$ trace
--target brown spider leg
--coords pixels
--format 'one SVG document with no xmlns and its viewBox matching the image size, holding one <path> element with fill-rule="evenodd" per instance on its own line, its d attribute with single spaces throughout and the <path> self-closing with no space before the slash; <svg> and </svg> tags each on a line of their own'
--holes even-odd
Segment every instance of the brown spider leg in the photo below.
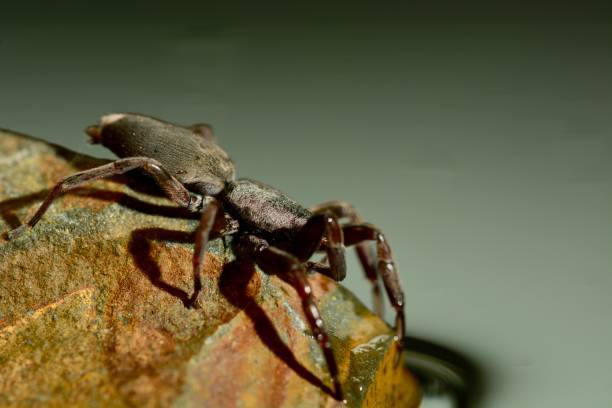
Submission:
<svg viewBox="0 0 612 408">
<path fill-rule="evenodd" d="M 289 277 L 289 281 L 296 290 L 302 302 L 302 306 L 313 333 L 323 352 L 336 395 L 335 396 L 339 401 L 343 401 L 343 395 L 339 379 L 337 366 L 329 338 L 319 311 L 312 293 L 312 289 L 307 279 L 304 264 L 297 258 L 291 254 L 275 247 L 267 246 L 261 246 L 254 252 L 254 257 L 256 262 L 261 269 L 270 273 Z"/>
<path fill-rule="evenodd" d="M 201 277 L 204 265 L 204 261 L 206 252 L 206 245 L 209 240 L 210 233 L 215 223 L 216 216 L 221 208 L 221 203 L 213 197 L 202 212 L 199 225 L 195 234 L 195 243 L 193 259 L 194 291 L 188 303 L 188 307 L 193 307 L 202 286 L 201 283 Z"/>
<path fill-rule="evenodd" d="M 390 247 L 384 235 L 374 226 L 367 224 L 356 224 L 354 225 L 347 225 L 343 227 L 345 238 L 345 243 L 347 246 L 354 245 L 364 241 L 375 241 L 377 250 L 378 262 L 377 272 L 381 275 L 387 294 L 392 305 L 396 312 L 395 326 L 397 339 L 401 347 L 405 337 L 404 294 L 399 278 L 397 270 L 393 261 Z"/>
<path fill-rule="evenodd" d="M 165 170 L 159 162 L 153 159 L 144 157 L 131 157 L 129 158 L 123 158 L 107 164 L 77 173 L 68 177 L 57 183 L 31 219 L 7 234 L 8 239 L 14 239 L 19 235 L 28 227 L 34 227 L 44 214 L 54 200 L 64 193 L 80 186 L 88 182 L 124 173 L 136 169 L 141 169 L 145 172 L 153 177 L 164 192 L 169 198 L 180 206 L 185 207 L 191 211 L 197 212 L 202 202 L 202 198 L 191 194 L 180 182 Z"/>
<path fill-rule="evenodd" d="M 337 281 L 343 280 L 346 275 L 345 251 L 343 241 L 342 229 L 336 217 L 328 212 L 311 216 L 305 225 L 302 227 L 293 241 L 293 248 L 292 253 L 302 262 L 306 262 L 319 247 L 323 238 L 325 238 L 324 245 L 329 265 L 329 272 L 325 274 Z"/>
<path fill-rule="evenodd" d="M 328 265 L 321 262 L 317 262 L 309 261 L 305 263 L 305 267 L 307 271 L 314 271 L 322 274 L 331 277 L 331 273 L 330 269 Z"/>
<path fill-rule="evenodd" d="M 201 136 L 206 140 L 212 142 L 216 142 L 216 137 L 215 137 L 213 128 L 210 124 L 204 123 L 197 123 L 186 127 L 195 133 Z"/>
<path fill-rule="evenodd" d="M 375 313 L 382 318 L 384 313 L 382 294 L 377 273 L 375 256 L 372 252 L 372 247 L 366 242 L 355 244 L 355 248 L 358 258 L 366 276 L 372 286 L 372 297 Z M 363 220 L 352 205 L 347 202 L 335 200 L 315 205 L 310 210 L 314 213 L 330 212 L 338 218 L 347 218 L 353 224 L 362 224 Z"/>
</svg>

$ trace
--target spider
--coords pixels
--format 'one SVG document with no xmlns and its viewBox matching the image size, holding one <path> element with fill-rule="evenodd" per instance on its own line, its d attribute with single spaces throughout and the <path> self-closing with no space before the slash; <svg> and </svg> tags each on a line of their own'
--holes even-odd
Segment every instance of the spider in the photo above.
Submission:
<svg viewBox="0 0 612 408">
<path fill-rule="evenodd" d="M 337 281 L 344 280 L 346 273 L 345 246 L 355 246 L 359 260 L 372 286 L 375 310 L 380 316 L 382 312 L 382 298 L 378 280 L 380 275 L 391 304 L 396 312 L 395 325 L 397 346 L 401 348 L 405 337 L 404 296 L 388 242 L 382 232 L 373 225 L 365 223 L 350 204 L 340 201 L 332 201 L 307 209 L 276 189 L 252 179 L 235 179 L 234 164 L 224 150 L 217 144 L 211 126 L 201 123 L 185 127 L 140 114 L 116 113 L 102 116 L 98 123 L 85 128 L 93 143 L 100 143 L 115 153 L 120 159 L 70 176 L 58 182 L 29 221 L 6 234 L 12 240 L 27 229 L 35 226 L 55 199 L 64 193 L 91 181 L 128 172 L 137 169 L 152 177 L 168 198 L 192 212 L 201 214 L 196 234 L 193 259 L 194 291 L 187 306 L 193 307 L 200 291 L 206 246 L 217 215 L 223 215 L 235 227 L 226 229 L 225 234 L 232 234 L 241 254 L 267 272 L 284 276 L 297 292 L 301 300 L 305 315 L 322 350 L 334 388 L 335 397 L 342 402 L 343 396 L 336 362 L 325 326 L 314 298 L 307 276 L 309 270 L 321 273 Z M 316 251 L 325 251 L 325 258 L 318 262 L 309 261 Z M 371 242 L 375 242 L 376 254 L 372 251 Z M 341 224 L 340 219 L 347 219 L 349 223 Z"/>
</svg>

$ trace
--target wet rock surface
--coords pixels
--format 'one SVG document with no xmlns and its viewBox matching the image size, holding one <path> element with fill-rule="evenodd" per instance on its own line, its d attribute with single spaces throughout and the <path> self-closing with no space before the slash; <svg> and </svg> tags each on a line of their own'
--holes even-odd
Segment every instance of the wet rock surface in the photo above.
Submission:
<svg viewBox="0 0 612 408">
<path fill-rule="evenodd" d="M 202 290 L 195 309 L 184 307 L 193 288 L 192 266 L 193 236 L 198 220 L 156 193 L 156 188 L 131 175 L 98 181 L 68 193 L 55 202 L 37 226 L 11 241 L 0 237 L 0 406 L 19 406 L 274 407 L 325 407 L 342 406 L 329 395 L 330 381 L 323 356 L 307 325 L 296 292 L 280 278 L 265 274 L 233 257 L 230 239 L 216 238 L 209 244 Z M 309 277 L 330 334 L 349 406 L 418 406 L 420 395 L 411 375 L 401 366 L 393 365 L 397 355 L 390 328 L 365 308 L 350 292 L 323 276 L 315 274 Z M 55 182 L 78 171 L 105 163 L 22 135 L 0 130 L 0 233 L 10 230 L 32 215 Z"/>
</svg>

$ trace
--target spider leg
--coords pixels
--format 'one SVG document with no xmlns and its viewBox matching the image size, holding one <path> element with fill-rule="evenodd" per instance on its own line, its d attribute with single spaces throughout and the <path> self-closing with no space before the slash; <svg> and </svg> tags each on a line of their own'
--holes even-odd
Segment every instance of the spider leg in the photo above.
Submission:
<svg viewBox="0 0 612 408">
<path fill-rule="evenodd" d="M 397 270 L 393 261 L 390 247 L 386 238 L 377 228 L 369 224 L 351 224 L 343 227 L 345 242 L 347 246 L 355 245 L 365 241 L 375 241 L 376 243 L 378 260 L 377 271 L 381 276 L 389 299 L 396 312 L 395 326 L 397 339 L 401 347 L 405 337 L 404 293 L 399 278 Z"/>
<path fill-rule="evenodd" d="M 262 245 L 254 251 L 254 257 L 258 266 L 269 273 L 273 273 L 283 276 L 288 276 L 289 281 L 296 290 L 301 300 L 305 315 L 318 342 L 323 352 L 336 395 L 335 396 L 338 400 L 343 401 L 343 395 L 339 379 L 336 361 L 332 350 L 330 341 L 318 308 L 312 293 L 312 288 L 308 282 L 304 263 L 294 255 L 275 247 Z"/>
<path fill-rule="evenodd" d="M 206 252 L 206 245 L 209 240 L 210 233 L 215 223 L 216 216 L 222 207 L 221 203 L 213 197 L 202 212 L 200 219 L 200 222 L 195 234 L 195 244 L 193 258 L 194 291 L 188 303 L 188 307 L 193 307 L 200 291 L 202 286 L 201 281 L 201 277 L 204 265 L 204 261 Z"/>
<path fill-rule="evenodd" d="M 131 170 L 140 169 L 153 177 L 164 192 L 169 198 L 180 206 L 185 207 L 194 212 L 198 210 L 202 202 L 202 198 L 191 194 L 180 182 L 164 169 L 160 163 L 154 159 L 143 157 L 131 157 L 119 159 L 113 162 L 80 172 L 67 177 L 55 185 L 32 218 L 7 234 L 8 239 L 16 238 L 19 235 L 28 227 L 34 227 L 48 209 L 52 202 L 64 193 L 80 186 L 88 182 L 116 175 L 122 174 Z"/>
<path fill-rule="evenodd" d="M 337 281 L 341 281 L 345 278 L 346 274 L 345 249 L 344 249 L 342 229 L 336 217 L 330 213 L 326 212 L 312 215 L 304 226 L 302 227 L 293 241 L 292 253 L 302 262 L 306 262 L 319 247 L 323 238 L 325 238 L 324 248 L 326 252 L 329 265 L 328 276 Z"/>
<path fill-rule="evenodd" d="M 372 288 L 372 296 L 375 313 L 382 318 L 384 313 L 382 294 L 378 278 L 376 266 L 375 256 L 372 250 L 372 246 L 367 242 L 362 242 L 354 245 L 359 260 L 367 279 L 370 281 Z M 314 213 L 321 213 L 328 212 L 334 215 L 338 218 L 347 218 L 351 224 L 362 224 L 363 220 L 351 204 L 343 201 L 334 200 L 317 205 L 309 209 Z"/>
<path fill-rule="evenodd" d="M 204 139 L 211 142 L 215 142 L 216 140 L 214 133 L 213 127 L 209 124 L 205 123 L 197 123 L 186 127 L 195 133 L 199 135 Z"/>
</svg>

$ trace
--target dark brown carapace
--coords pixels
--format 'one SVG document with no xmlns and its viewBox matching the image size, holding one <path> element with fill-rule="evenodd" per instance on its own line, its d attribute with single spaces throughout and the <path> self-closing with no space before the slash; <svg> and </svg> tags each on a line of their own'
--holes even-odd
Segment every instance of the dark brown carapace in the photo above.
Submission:
<svg viewBox="0 0 612 408">
<path fill-rule="evenodd" d="M 210 125 L 180 126 L 142 115 L 119 113 L 102 116 L 99 123 L 85 129 L 93 143 L 100 143 L 115 153 L 120 159 L 110 163 L 69 176 L 56 185 L 32 218 L 26 223 L 8 233 L 9 239 L 13 239 L 28 227 L 34 227 L 54 200 L 63 193 L 88 182 L 138 169 L 152 177 L 170 200 L 193 212 L 202 213 L 196 236 L 193 261 L 194 291 L 188 306 L 195 305 L 200 288 L 205 248 L 216 217 L 222 211 L 235 227 L 226 229 L 226 234 L 232 234 L 241 255 L 256 263 L 264 271 L 285 276 L 292 284 L 301 298 L 305 315 L 324 354 L 337 399 L 343 401 L 337 366 L 324 325 L 307 278 L 307 271 L 316 271 L 340 282 L 346 275 L 345 246 L 355 246 L 358 257 L 367 277 L 372 283 L 376 313 L 382 314 L 382 300 L 378 276 L 382 281 L 390 301 L 396 312 L 396 338 L 398 346 L 402 346 L 405 328 L 404 317 L 404 296 L 388 243 L 383 234 L 374 226 L 364 223 L 351 205 L 345 202 L 333 201 L 306 209 L 280 191 L 262 183 L 247 179 L 235 179 L 234 165 L 225 151 L 216 144 Z M 326 257 L 322 262 L 313 262 L 309 259 L 318 251 L 325 251 Z"/>
</svg>

